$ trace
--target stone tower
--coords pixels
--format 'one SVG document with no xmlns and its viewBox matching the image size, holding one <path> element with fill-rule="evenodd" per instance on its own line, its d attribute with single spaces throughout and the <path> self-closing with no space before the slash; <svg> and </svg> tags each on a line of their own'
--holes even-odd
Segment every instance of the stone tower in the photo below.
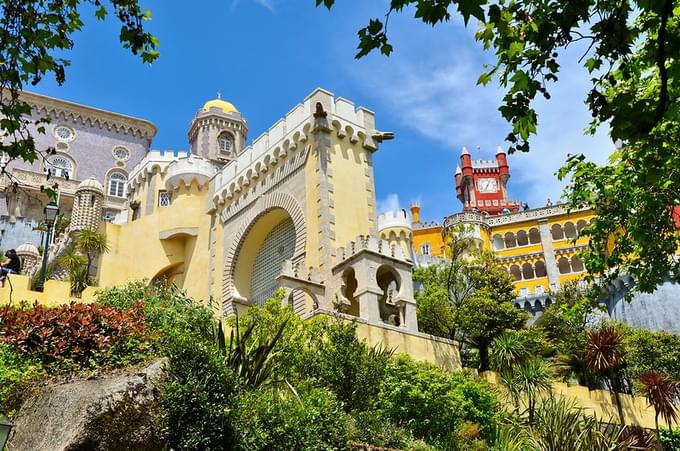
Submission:
<svg viewBox="0 0 680 451">
<path fill-rule="evenodd" d="M 400 247 L 406 258 L 410 258 L 412 249 L 412 226 L 405 210 L 399 210 L 397 211 L 388 211 L 378 216 L 378 231 L 380 239 L 388 241 L 390 247 Z"/>
<path fill-rule="evenodd" d="M 218 94 L 218 99 L 207 101 L 193 119 L 188 134 L 191 152 L 213 162 L 224 164 L 235 159 L 244 149 L 248 131 L 246 122 L 241 113 L 230 103 L 221 99 Z"/>
<path fill-rule="evenodd" d="M 77 231 L 87 229 L 97 229 L 101 220 L 102 214 L 102 208 L 104 197 L 104 188 L 97 180 L 92 177 L 81 182 L 75 192 L 75 195 L 70 227 L 70 231 Z"/>
</svg>

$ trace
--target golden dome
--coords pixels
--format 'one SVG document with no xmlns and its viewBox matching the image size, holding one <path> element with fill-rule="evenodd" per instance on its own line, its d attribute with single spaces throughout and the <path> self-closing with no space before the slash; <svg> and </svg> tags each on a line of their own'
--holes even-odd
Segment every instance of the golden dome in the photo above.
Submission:
<svg viewBox="0 0 680 451">
<path fill-rule="evenodd" d="M 212 108 L 217 108 L 221 109 L 223 113 L 228 114 L 238 112 L 236 108 L 232 103 L 225 101 L 220 98 L 207 101 L 203 106 L 203 111 L 208 112 Z"/>
</svg>

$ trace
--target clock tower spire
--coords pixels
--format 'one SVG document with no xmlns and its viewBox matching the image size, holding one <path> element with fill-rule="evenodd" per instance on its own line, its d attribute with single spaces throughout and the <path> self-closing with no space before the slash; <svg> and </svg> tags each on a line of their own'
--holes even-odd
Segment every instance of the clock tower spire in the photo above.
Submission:
<svg viewBox="0 0 680 451">
<path fill-rule="evenodd" d="M 510 174 L 505 151 L 499 146 L 494 160 L 473 160 L 467 148 L 463 147 L 460 158 L 462 164 L 457 168 L 455 177 L 457 198 L 463 203 L 465 211 L 476 211 L 492 215 L 518 212 L 520 206 L 519 202 L 508 199 L 506 187 Z"/>
</svg>

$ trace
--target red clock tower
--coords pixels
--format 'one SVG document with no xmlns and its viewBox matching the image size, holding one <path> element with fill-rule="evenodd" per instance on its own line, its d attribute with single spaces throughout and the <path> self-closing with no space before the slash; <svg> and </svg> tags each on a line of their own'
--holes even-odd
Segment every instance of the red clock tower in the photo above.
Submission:
<svg viewBox="0 0 680 451">
<path fill-rule="evenodd" d="M 520 207 L 519 202 L 508 200 L 506 185 L 510 176 L 506 153 L 499 147 L 497 151 L 495 160 L 472 160 L 469 151 L 464 146 L 461 153 L 461 166 L 457 167 L 455 176 L 457 197 L 463 203 L 465 211 L 478 211 L 491 215 L 495 215 L 518 212 Z"/>
</svg>

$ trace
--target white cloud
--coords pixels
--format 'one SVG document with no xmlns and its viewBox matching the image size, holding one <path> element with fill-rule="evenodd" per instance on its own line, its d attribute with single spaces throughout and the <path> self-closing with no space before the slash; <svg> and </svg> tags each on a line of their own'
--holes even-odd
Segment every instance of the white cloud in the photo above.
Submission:
<svg viewBox="0 0 680 451">
<path fill-rule="evenodd" d="M 271 12 L 275 12 L 274 4 L 274 0 L 254 0 L 255 2 L 256 3 L 263 7 Z"/>
<path fill-rule="evenodd" d="M 461 146 L 466 144 L 475 158 L 494 158 L 496 145 L 508 146 L 504 139 L 510 129 L 497 110 L 503 95 L 503 90 L 496 86 L 476 86 L 476 82 L 485 62 L 489 62 L 493 55 L 482 52 L 481 46 L 475 42 L 471 30 L 465 30 L 461 24 L 442 25 L 432 29 L 420 27 L 413 18 L 407 17 L 408 22 L 394 26 L 390 21 L 391 37 L 396 50 L 390 57 L 372 56 L 361 62 L 361 70 L 349 73 L 359 90 L 380 106 L 380 111 L 391 116 L 403 126 L 413 129 L 425 138 L 451 150 L 452 156 L 443 158 L 451 171 L 456 166 Z M 509 188 L 512 197 L 528 201 L 533 208 L 542 205 L 548 197 L 558 199 L 563 189 L 554 174 L 565 161 L 568 153 L 583 153 L 598 162 L 603 162 L 614 147 L 604 131 L 594 136 L 584 136 L 583 131 L 591 118 L 583 102 L 590 82 L 588 75 L 575 61 L 583 50 L 576 48 L 566 52 L 563 59 L 572 63 L 562 68 L 559 82 L 551 88 L 552 100 L 538 102 L 539 132 L 531 141 L 533 150 L 527 154 L 510 155 L 511 177 Z M 461 206 L 452 204 L 450 210 L 458 210 Z"/>
<path fill-rule="evenodd" d="M 399 199 L 399 195 L 395 193 L 389 193 L 386 197 L 382 199 L 378 199 L 377 203 L 378 215 L 386 212 L 395 212 L 401 209 Z"/>
</svg>

